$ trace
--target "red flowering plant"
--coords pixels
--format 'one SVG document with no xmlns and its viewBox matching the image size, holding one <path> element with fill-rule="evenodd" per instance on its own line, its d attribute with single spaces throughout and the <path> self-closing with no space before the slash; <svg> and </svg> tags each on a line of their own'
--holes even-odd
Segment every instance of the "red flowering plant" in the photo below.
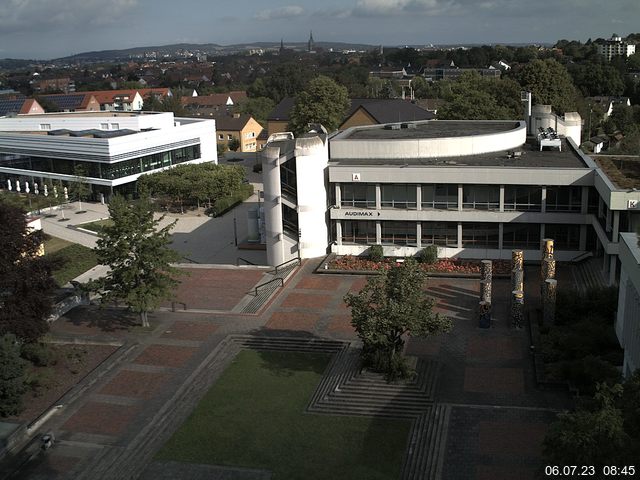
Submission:
<svg viewBox="0 0 640 480">
<path fill-rule="evenodd" d="M 386 258 L 380 261 L 373 261 L 368 258 L 359 257 L 351 255 L 345 255 L 333 259 L 329 264 L 329 269 L 351 271 L 386 271 L 396 264 L 395 259 L 391 258 Z M 480 274 L 480 261 L 476 260 L 442 259 L 432 264 L 419 264 L 424 271 L 432 273 L 471 274 Z M 505 260 L 493 260 L 493 274 L 508 274 L 510 271 L 510 262 Z"/>
</svg>

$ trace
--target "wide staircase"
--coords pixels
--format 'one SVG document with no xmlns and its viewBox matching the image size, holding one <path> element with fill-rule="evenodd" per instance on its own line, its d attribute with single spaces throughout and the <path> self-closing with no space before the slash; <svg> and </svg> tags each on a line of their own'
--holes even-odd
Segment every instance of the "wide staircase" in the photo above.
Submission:
<svg viewBox="0 0 640 480">
<path fill-rule="evenodd" d="M 585 294 L 589 289 L 603 287 L 607 287 L 607 282 L 602 271 L 602 257 L 593 257 L 581 261 L 575 264 L 573 270 L 576 289 Z"/>
<path fill-rule="evenodd" d="M 296 258 L 289 261 L 285 262 L 266 274 L 262 282 L 253 289 L 239 304 L 236 311 L 237 313 L 254 314 L 258 312 L 262 306 L 266 304 L 278 288 L 283 287 L 285 282 L 288 277 L 300 264 L 300 260 Z"/>
</svg>

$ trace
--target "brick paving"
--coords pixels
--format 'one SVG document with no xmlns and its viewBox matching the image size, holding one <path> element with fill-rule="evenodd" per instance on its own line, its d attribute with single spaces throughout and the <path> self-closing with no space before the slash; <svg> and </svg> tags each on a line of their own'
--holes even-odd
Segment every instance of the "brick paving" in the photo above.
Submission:
<svg viewBox="0 0 640 480">
<path fill-rule="evenodd" d="M 115 368 L 50 422 L 62 440 L 88 441 L 109 448 L 113 445 L 126 446 L 137 432 L 142 430 L 189 376 L 228 333 L 257 333 L 263 331 L 341 339 L 355 339 L 348 310 L 341 299 L 346 293 L 359 291 L 367 281 L 363 275 L 313 275 L 314 262 L 307 262 L 290 278 L 258 315 L 200 314 L 185 312 L 156 312 L 151 318 L 153 327 L 145 331 L 131 325 L 138 320 L 122 310 L 98 310 L 94 307 L 80 307 L 53 325 L 52 334 L 91 339 L 120 339 L 134 348 Z M 567 405 L 567 400 L 553 393 L 536 391 L 533 377 L 528 337 L 525 330 L 515 331 L 508 327 L 509 280 L 494 279 L 494 310 L 491 329 L 478 329 L 475 313 L 479 291 L 478 279 L 429 278 L 427 290 L 437 302 L 437 311 L 453 318 L 454 328 L 449 334 L 430 339 L 408 338 L 407 354 L 437 361 L 441 367 L 435 401 L 451 407 L 442 480 L 530 478 L 540 465 L 540 443 L 557 410 Z M 230 311 L 263 276 L 263 271 L 194 268 L 178 290 L 178 300 L 186 302 L 191 309 Z M 95 450 L 74 445 L 81 462 L 71 477 L 81 471 L 90 472 Z M 527 270 L 526 305 L 535 304 L 536 272 Z M 57 473 L 42 478 L 58 478 Z"/>
</svg>

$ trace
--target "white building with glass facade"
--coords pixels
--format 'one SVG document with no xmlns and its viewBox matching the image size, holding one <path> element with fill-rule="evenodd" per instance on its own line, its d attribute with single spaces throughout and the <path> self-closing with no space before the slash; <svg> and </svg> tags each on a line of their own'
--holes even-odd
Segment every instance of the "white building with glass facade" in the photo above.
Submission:
<svg viewBox="0 0 640 480">
<path fill-rule="evenodd" d="M 11 185 L 30 183 L 64 185 L 73 181 L 77 167 L 82 166 L 94 194 L 103 194 L 107 197 L 114 192 L 133 193 L 136 179 L 141 175 L 185 163 L 217 162 L 216 136 L 215 121 L 185 118 L 176 118 L 170 113 L 78 112 L 74 113 L 57 113 L 0 118 L 0 187 L 5 188 Z"/>
</svg>

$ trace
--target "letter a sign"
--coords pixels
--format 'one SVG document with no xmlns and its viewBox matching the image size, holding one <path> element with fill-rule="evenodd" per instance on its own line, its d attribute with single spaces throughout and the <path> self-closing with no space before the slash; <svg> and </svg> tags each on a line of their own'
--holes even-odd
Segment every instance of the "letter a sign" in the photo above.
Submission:
<svg viewBox="0 0 640 480">
<path fill-rule="evenodd" d="M 355 182 L 359 182 L 361 179 L 360 173 L 352 173 L 352 181 Z"/>
</svg>

